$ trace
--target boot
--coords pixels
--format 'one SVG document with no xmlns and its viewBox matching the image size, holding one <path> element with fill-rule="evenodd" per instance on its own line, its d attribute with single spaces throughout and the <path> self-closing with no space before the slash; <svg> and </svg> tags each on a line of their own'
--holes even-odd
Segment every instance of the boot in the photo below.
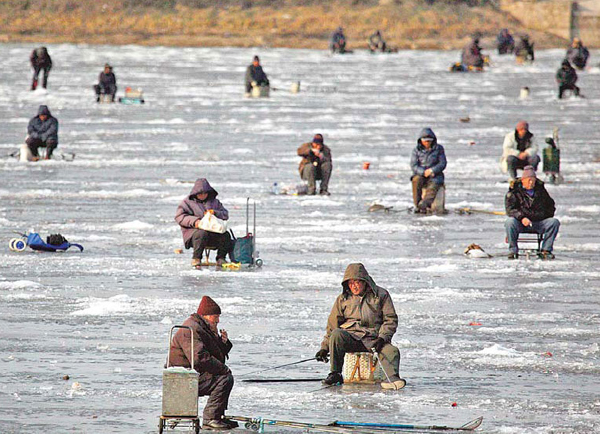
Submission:
<svg viewBox="0 0 600 434">
<path fill-rule="evenodd" d="M 201 266 L 201 259 L 197 258 L 192 258 L 191 265 L 194 269 L 195 268 L 199 269 Z"/>
<path fill-rule="evenodd" d="M 202 426 L 202 430 L 213 430 L 220 431 L 229 430 L 233 428 L 233 427 L 229 425 L 229 424 L 222 420 L 219 420 L 215 419 L 213 420 L 209 420 L 203 421 Z"/>
<path fill-rule="evenodd" d="M 385 381 L 381 383 L 381 387 L 382 389 L 395 390 L 399 390 L 405 387 L 406 383 L 406 381 L 397 376 L 393 376 L 388 379 L 391 381 Z"/>
<path fill-rule="evenodd" d="M 327 377 L 326 379 L 322 380 L 322 383 L 326 385 L 340 385 L 344 383 L 343 377 L 341 373 L 335 372 L 330 372 Z"/>
</svg>

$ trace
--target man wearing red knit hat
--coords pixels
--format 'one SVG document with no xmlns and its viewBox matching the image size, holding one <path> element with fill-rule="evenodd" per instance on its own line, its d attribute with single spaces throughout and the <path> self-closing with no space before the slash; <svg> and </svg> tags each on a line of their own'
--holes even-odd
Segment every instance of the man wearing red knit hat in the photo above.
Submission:
<svg viewBox="0 0 600 434">
<path fill-rule="evenodd" d="M 227 420 L 223 418 L 234 382 L 233 375 L 225 363 L 232 346 L 226 331 L 217 328 L 220 318 L 221 310 L 217 303 L 208 296 L 204 296 L 201 301 L 196 313 L 192 314 L 183 324 L 193 330 L 193 354 L 191 354 L 190 329 L 179 329 L 173 339 L 170 349 L 170 365 L 190 368 L 192 356 L 194 361 L 194 369 L 200 374 L 198 392 L 198 396 L 209 396 L 208 400 L 203 412 L 203 418 L 202 429 L 213 430 L 228 430 L 239 426 L 236 422 Z"/>
</svg>

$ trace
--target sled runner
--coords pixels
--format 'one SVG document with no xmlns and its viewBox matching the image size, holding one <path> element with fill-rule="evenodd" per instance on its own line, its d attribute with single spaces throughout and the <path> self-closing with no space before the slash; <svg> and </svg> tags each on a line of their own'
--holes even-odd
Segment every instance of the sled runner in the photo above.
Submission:
<svg viewBox="0 0 600 434">
<path fill-rule="evenodd" d="M 32 250 L 52 252 L 61 251 L 65 251 L 72 247 L 77 247 L 81 252 L 85 249 L 79 244 L 69 242 L 61 234 L 53 234 L 48 237 L 45 243 L 38 233 L 31 233 L 29 234 L 21 234 L 21 238 L 14 238 L 9 241 L 9 246 L 10 250 L 18 252 L 24 251 L 29 246 Z"/>
</svg>

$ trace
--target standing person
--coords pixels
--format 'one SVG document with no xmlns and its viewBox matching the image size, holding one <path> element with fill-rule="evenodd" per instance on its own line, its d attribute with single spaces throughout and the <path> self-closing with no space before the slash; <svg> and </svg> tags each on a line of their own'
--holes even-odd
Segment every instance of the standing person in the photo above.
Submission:
<svg viewBox="0 0 600 434">
<path fill-rule="evenodd" d="M 330 44 L 330 49 L 332 53 L 338 53 L 342 54 L 346 52 L 346 38 L 343 29 L 340 25 L 334 32 L 331 37 Z"/>
<path fill-rule="evenodd" d="M 502 171 L 509 174 L 509 181 L 514 181 L 517 177 L 517 169 L 522 169 L 528 166 L 533 166 L 536 171 L 541 158 L 537 155 L 538 147 L 534 136 L 529 130 L 529 124 L 525 121 L 520 121 L 516 126 L 515 130 L 507 134 L 504 139 L 503 146 L 503 154 L 501 158 L 501 165 Z"/>
<path fill-rule="evenodd" d="M 299 169 L 300 175 L 303 180 L 308 181 L 308 194 L 312 195 L 316 194 L 316 181 L 321 179 L 319 194 L 329 196 L 328 186 L 332 171 L 332 158 L 330 148 L 324 144 L 324 140 L 322 134 L 316 134 L 313 138 L 312 142 L 305 143 L 298 148 L 297 155 L 303 157 L 299 165 Z"/>
<path fill-rule="evenodd" d="M 111 95 L 111 102 L 115 102 L 115 97 L 117 90 L 116 81 L 116 77 L 113 71 L 113 67 L 107 63 L 104 67 L 104 70 L 100 73 L 99 78 L 99 84 L 95 86 L 95 89 L 97 97 L 96 101 L 100 103 L 100 95 L 102 94 Z"/>
<path fill-rule="evenodd" d="M 58 133 L 59 123 L 57 119 L 53 117 L 46 105 L 40 105 L 38 111 L 38 115 L 32 118 L 28 125 L 28 135 L 26 139 L 26 143 L 33 157 L 33 161 L 39 160 L 39 155 L 38 148 L 43 147 L 47 149 L 45 159 L 50 159 L 54 150 L 58 145 Z"/>
<path fill-rule="evenodd" d="M 534 62 L 534 54 L 533 43 L 530 43 L 528 35 L 522 35 L 519 41 L 514 50 L 516 57 L 517 63 L 521 64 L 525 62 Z"/>
<path fill-rule="evenodd" d="M 501 30 L 497 37 L 497 42 L 498 54 L 501 55 L 512 53 L 515 47 L 515 43 L 513 37 L 509 32 L 507 28 Z"/>
<path fill-rule="evenodd" d="M 209 183 L 205 178 L 199 178 L 195 183 L 188 196 L 181 202 L 176 211 L 175 220 L 179 224 L 181 229 L 185 247 L 186 249 L 193 248 L 193 253 L 191 265 L 195 268 L 200 268 L 202 255 L 206 247 L 217 247 L 217 269 L 220 269 L 222 265 L 225 261 L 226 255 L 230 253 L 232 246 L 231 238 L 228 232 L 221 234 L 204 230 L 199 228 L 200 222 L 206 213 L 210 213 L 222 220 L 228 220 L 229 216 L 228 211 L 217 198 L 218 193 Z"/>
<path fill-rule="evenodd" d="M 381 34 L 380 30 L 379 30 L 369 36 L 368 43 L 369 50 L 372 52 L 377 52 L 377 51 L 386 53 L 387 49 L 387 45 Z"/>
<path fill-rule="evenodd" d="M 575 96 L 580 96 L 580 89 L 575 83 L 577 82 L 578 78 L 576 70 L 570 64 L 569 60 L 564 59 L 561 66 L 558 70 L 556 74 L 556 79 L 559 86 L 559 91 L 558 98 L 562 99 L 565 90 L 572 90 Z"/>
<path fill-rule="evenodd" d="M 248 66 L 245 76 L 245 81 L 246 93 L 251 93 L 253 85 L 258 86 L 269 86 L 269 81 L 266 74 L 261 66 L 259 57 L 255 55 L 252 64 Z"/>
<path fill-rule="evenodd" d="M 438 191 L 444 183 L 444 169 L 446 168 L 447 162 L 443 146 L 437 143 L 437 138 L 431 128 L 424 128 L 421 132 L 416 146 L 413 150 L 411 156 L 411 167 L 413 174 L 411 178 L 414 207 L 414 213 L 426 213 L 430 210 Z M 423 188 L 427 190 L 424 198 L 422 198 L 423 192 Z"/>
<path fill-rule="evenodd" d="M 400 351 L 390 343 L 397 329 L 398 319 L 392 300 L 388 291 L 376 285 L 362 263 L 352 263 L 346 269 L 342 283 L 342 293 L 336 299 L 328 319 L 325 336 L 321 344 L 321 349 L 314 355 L 318 361 L 327 362 L 328 356 L 331 356 L 330 365 L 331 371 L 323 383 L 329 385 L 339 384 L 343 383 L 342 371 L 344 362 L 344 357 L 347 352 L 369 352 L 373 349 L 378 353 L 382 368 L 387 376 L 385 381 L 381 383 L 381 388 L 398 390 L 406 386 L 406 381 L 399 376 Z"/>
<path fill-rule="evenodd" d="M 38 80 L 39 74 L 42 69 L 44 73 L 42 85 L 44 89 L 46 89 L 50 70 L 52 67 L 52 61 L 50 56 L 46 47 L 41 47 L 33 50 L 30 56 L 30 60 L 31 64 L 34 69 L 34 72 L 31 89 L 32 91 L 36 90 L 38 84 Z"/>
<path fill-rule="evenodd" d="M 190 369 L 193 361 L 194 368 L 199 374 L 198 396 L 209 396 L 208 400 L 203 412 L 202 430 L 228 430 L 239 426 L 236 422 L 223 418 L 225 411 L 228 407 L 229 397 L 235 381 L 230 369 L 225 364 L 233 345 L 229 339 L 226 331 L 221 328 L 220 333 L 217 327 L 220 321 L 221 310 L 218 304 L 208 296 L 203 296 L 196 312 L 183 322 L 183 326 L 192 328 L 192 337 L 189 329 L 180 328 L 176 333 L 170 345 L 169 363 L 173 366 L 180 366 Z M 193 340 L 193 347 L 189 346 Z"/>
<path fill-rule="evenodd" d="M 561 223 L 554 217 L 555 209 L 555 203 L 546 190 L 543 182 L 537 178 L 533 166 L 524 167 L 522 178 L 512 181 L 505 199 L 505 207 L 508 218 L 505 223 L 506 233 L 509 245 L 509 259 L 518 259 L 518 246 L 517 242 L 519 233 L 532 233 L 543 234 L 543 238 L 540 256 L 544 261 L 554 259 L 553 250 L 553 245 Z"/>
<path fill-rule="evenodd" d="M 465 47 L 462 52 L 461 59 L 462 65 L 468 68 L 473 68 L 477 70 L 483 70 L 484 63 L 484 59 L 480 45 L 479 47 L 480 36 L 476 33 L 472 38 L 472 39 Z"/>
<path fill-rule="evenodd" d="M 571 46 L 567 51 L 566 57 L 577 69 L 582 70 L 584 69 L 587 63 L 589 56 L 589 52 L 587 48 L 583 46 L 582 41 L 578 38 L 574 38 Z"/>
</svg>

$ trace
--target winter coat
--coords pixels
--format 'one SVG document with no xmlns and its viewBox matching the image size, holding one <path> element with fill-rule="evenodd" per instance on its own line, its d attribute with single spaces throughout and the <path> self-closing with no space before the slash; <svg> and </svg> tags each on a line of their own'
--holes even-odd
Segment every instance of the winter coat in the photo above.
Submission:
<svg viewBox="0 0 600 434">
<path fill-rule="evenodd" d="M 522 184 L 521 177 L 511 182 L 508 193 L 505 198 L 505 206 L 507 216 L 515 218 L 520 221 L 525 217 L 533 222 L 537 222 L 554 216 L 555 210 L 555 203 L 546 190 L 543 181 L 537 179 L 534 188 L 534 196 L 530 197 L 526 192 Z"/>
<path fill-rule="evenodd" d="M 497 37 L 498 51 L 501 54 L 511 53 L 514 49 L 514 39 L 505 28 Z"/>
<path fill-rule="evenodd" d="M 28 125 L 28 133 L 29 137 L 42 140 L 44 142 L 50 140 L 58 143 L 58 130 L 59 124 L 57 119 L 52 116 L 47 106 L 45 105 L 40 105 L 37 116 L 31 119 Z M 39 116 L 41 115 L 45 115 L 47 116 L 46 120 L 42 121 Z"/>
<path fill-rule="evenodd" d="M 252 64 L 247 67 L 245 77 L 245 81 L 247 85 L 255 81 L 258 85 L 269 85 L 269 81 L 266 74 L 263 70 L 261 65 L 255 66 Z"/>
<path fill-rule="evenodd" d="M 566 58 L 574 65 L 578 68 L 581 69 L 585 68 L 587 61 L 589 57 L 589 53 L 588 49 L 582 46 L 576 47 L 570 47 L 567 51 Z"/>
<path fill-rule="evenodd" d="M 517 138 L 518 133 L 515 131 L 509 133 L 505 136 L 503 144 L 503 153 L 500 162 L 501 169 L 505 174 L 508 170 L 507 159 L 509 156 L 513 156 L 517 157 L 521 152 L 526 152 L 531 158 L 537 154 L 538 148 L 536 141 L 532 133 L 528 132 L 519 145 Z"/>
<path fill-rule="evenodd" d="M 421 131 L 420 137 L 417 142 L 417 146 L 413 149 L 410 163 L 413 174 L 414 175 L 424 176 L 425 169 L 431 169 L 434 173 L 433 181 L 438 185 L 442 185 L 445 179 L 443 171 L 446 168 L 447 162 L 443 146 L 438 144 L 436 136 L 431 129 L 426 128 Z M 433 137 L 434 141 L 429 149 L 425 148 L 421 143 L 421 137 Z"/>
<path fill-rule="evenodd" d="M 470 66 L 480 68 L 484 66 L 484 59 L 479 46 L 477 42 L 471 41 L 463 50 L 461 59 L 461 63 L 466 66 Z"/>
<path fill-rule="evenodd" d="M 170 346 L 169 363 L 170 366 L 179 366 L 191 368 L 191 361 L 193 356 L 194 368 L 195 371 L 206 376 L 215 375 L 221 375 L 228 372 L 228 368 L 225 363 L 229 353 L 233 346 L 229 339 L 225 344 L 220 337 L 211 330 L 209 325 L 199 314 L 195 313 L 183 322 L 183 326 L 191 327 L 193 332 L 193 355 L 191 351 L 191 343 L 190 330 L 186 329 L 179 329 L 173 338 Z"/>
<path fill-rule="evenodd" d="M 375 341 L 378 337 L 383 339 L 386 343 L 390 343 L 398 325 L 398 318 L 392 300 L 388 291 L 376 285 L 363 265 L 358 263 L 348 265 L 342 283 L 343 291 L 336 299 L 328 319 L 325 336 L 321 344 L 321 349 L 329 349 L 329 339 L 333 330 L 340 328 L 348 332 L 357 339 L 361 340 L 365 347 L 369 349 L 373 347 Z M 358 306 L 353 302 L 357 299 L 350 291 L 347 282 L 351 279 L 366 281 L 366 288 Z"/>
<path fill-rule="evenodd" d="M 330 46 L 331 48 L 336 47 L 341 47 L 345 46 L 346 42 L 344 33 L 341 29 L 337 29 L 332 35 L 330 41 Z"/>
<path fill-rule="evenodd" d="M 534 61 L 534 53 L 533 44 L 528 42 L 530 41 L 526 39 L 521 39 L 516 45 L 514 50 L 516 57 L 521 58 L 528 60 Z"/>
<path fill-rule="evenodd" d="M 576 70 L 572 67 L 568 61 L 565 61 L 557 72 L 556 77 L 557 82 L 561 85 L 574 85 L 578 79 Z"/>
<path fill-rule="evenodd" d="M 191 238 L 196 227 L 196 222 L 202 219 L 207 211 L 212 209 L 216 217 L 223 220 L 228 220 L 229 216 L 227 210 L 216 197 L 219 193 L 212 188 L 205 178 L 201 178 L 196 181 L 187 198 L 182 201 L 177 209 L 175 217 L 176 222 L 180 225 L 186 249 L 191 246 Z M 200 193 L 208 193 L 208 198 L 204 201 L 200 201 L 196 196 Z"/>
<path fill-rule="evenodd" d="M 45 47 L 41 47 L 33 50 L 30 56 L 31 65 L 35 68 L 37 67 L 51 69 L 52 67 L 52 61 L 50 55 Z"/>
<path fill-rule="evenodd" d="M 116 77 L 114 73 L 110 71 L 107 75 L 104 71 L 99 74 L 99 84 L 104 87 L 107 87 L 111 85 L 115 85 L 116 87 Z"/>
<path fill-rule="evenodd" d="M 312 164 L 316 161 L 318 166 L 324 162 L 332 163 L 331 151 L 329 147 L 323 144 L 322 147 L 321 154 L 322 154 L 321 158 L 318 157 L 311 151 L 312 147 L 312 143 L 308 142 L 300 146 L 297 151 L 298 156 L 303 157 L 299 165 L 299 171 L 301 175 L 304 168 L 307 164 Z"/>
</svg>

